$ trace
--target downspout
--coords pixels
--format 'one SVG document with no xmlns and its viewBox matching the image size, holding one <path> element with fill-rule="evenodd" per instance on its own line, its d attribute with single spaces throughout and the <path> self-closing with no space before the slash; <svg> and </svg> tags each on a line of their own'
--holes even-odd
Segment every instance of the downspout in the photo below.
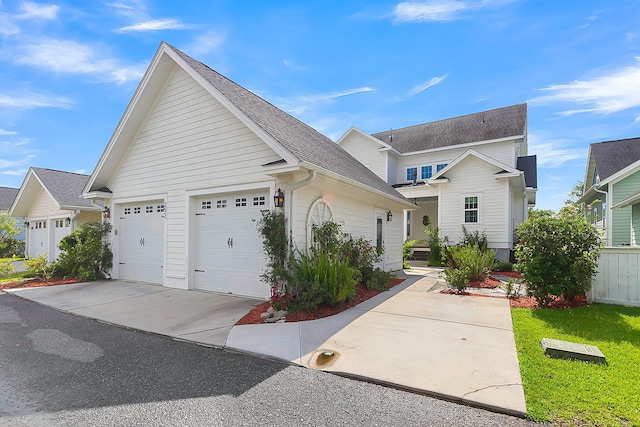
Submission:
<svg viewBox="0 0 640 427">
<path fill-rule="evenodd" d="M 308 177 L 301 181 L 292 184 L 284 188 L 285 196 L 289 201 L 287 204 L 287 225 L 288 229 L 287 232 L 290 237 L 290 242 L 293 243 L 292 234 L 292 230 L 293 202 L 292 204 L 294 191 L 298 189 L 308 185 L 313 182 L 316 178 L 317 174 L 316 170 L 311 170 Z"/>
<path fill-rule="evenodd" d="M 71 225 L 71 230 L 72 232 L 75 228 L 74 225 L 74 221 L 76 217 L 80 214 L 80 210 L 78 209 L 76 209 L 70 218 L 71 220 L 70 227 Z"/>
</svg>

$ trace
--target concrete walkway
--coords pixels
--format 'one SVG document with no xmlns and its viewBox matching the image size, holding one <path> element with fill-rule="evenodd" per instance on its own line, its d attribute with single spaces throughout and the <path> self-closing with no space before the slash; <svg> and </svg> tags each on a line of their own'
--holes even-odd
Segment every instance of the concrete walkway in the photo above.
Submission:
<svg viewBox="0 0 640 427">
<path fill-rule="evenodd" d="M 435 292 L 437 281 L 433 274 L 408 274 L 403 283 L 351 309 L 327 318 L 304 322 L 233 326 L 237 321 L 261 301 L 217 294 L 179 290 L 151 285 L 120 281 L 98 282 L 14 290 L 11 293 L 58 309 L 119 325 L 169 336 L 177 339 L 283 359 L 306 367 L 339 373 L 437 396 L 522 417 L 526 409 L 507 299 L 446 295 Z"/>
</svg>

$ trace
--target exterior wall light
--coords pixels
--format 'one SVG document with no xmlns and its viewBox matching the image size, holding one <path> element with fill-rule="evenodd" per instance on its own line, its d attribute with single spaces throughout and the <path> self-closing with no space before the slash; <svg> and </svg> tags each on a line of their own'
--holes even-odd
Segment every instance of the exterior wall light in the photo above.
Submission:
<svg viewBox="0 0 640 427">
<path fill-rule="evenodd" d="M 69 217 L 68 216 L 65 220 L 65 226 L 68 226 L 66 227 L 70 226 L 71 222 L 71 218 Z"/>
<path fill-rule="evenodd" d="M 110 217 L 110 209 L 106 206 L 105 206 L 102 212 L 104 220 L 105 219 L 109 219 Z"/>
<path fill-rule="evenodd" d="M 391 211 L 388 211 L 387 214 L 387 222 L 388 222 L 392 221 L 393 215 Z"/>
<path fill-rule="evenodd" d="M 285 199 L 284 194 L 279 187 L 278 189 L 274 195 L 274 203 L 275 207 L 280 208 L 284 207 L 284 203 Z"/>
</svg>

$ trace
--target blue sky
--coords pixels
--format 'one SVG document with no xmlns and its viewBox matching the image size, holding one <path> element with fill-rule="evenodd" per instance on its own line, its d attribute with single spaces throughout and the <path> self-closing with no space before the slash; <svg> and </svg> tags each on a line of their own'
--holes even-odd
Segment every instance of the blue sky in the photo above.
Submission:
<svg viewBox="0 0 640 427">
<path fill-rule="evenodd" d="M 583 178 L 589 143 L 640 136 L 640 0 L 580 1 L 492 0 L 364 1 L 360 0 L 322 1 L 162 1 L 158 0 L 66 1 L 47 2 L 0 0 L 0 186 L 19 187 L 30 165 L 90 174 L 117 124 L 161 40 L 168 42 L 336 140 L 353 125 L 370 133 L 528 102 L 529 153 L 538 155 L 538 208 L 558 210 L 576 181 Z"/>
</svg>

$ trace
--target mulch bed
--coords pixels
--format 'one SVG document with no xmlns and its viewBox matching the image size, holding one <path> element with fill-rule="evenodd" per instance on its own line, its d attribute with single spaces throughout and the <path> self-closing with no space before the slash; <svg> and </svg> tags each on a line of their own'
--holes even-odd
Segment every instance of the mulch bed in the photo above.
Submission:
<svg viewBox="0 0 640 427">
<path fill-rule="evenodd" d="M 362 284 L 356 285 L 356 295 L 352 300 L 335 306 L 321 305 L 314 312 L 294 312 L 287 314 L 285 322 L 294 322 L 314 320 L 334 315 L 346 310 L 379 294 L 382 291 L 369 290 Z M 266 312 L 270 305 L 269 300 L 256 306 L 246 315 L 237 322 L 236 325 L 257 324 L 265 323 L 265 319 L 261 318 L 262 313 Z M 404 279 L 394 279 L 390 280 L 389 289 L 404 281 Z"/>
<path fill-rule="evenodd" d="M 504 271 L 506 272 L 498 271 L 493 271 L 491 274 L 506 276 L 518 279 L 520 279 L 522 276 L 520 272 L 512 271 Z"/>
<path fill-rule="evenodd" d="M 49 281 L 45 281 L 38 279 L 28 279 L 28 280 L 0 283 L 0 290 L 5 289 L 28 288 L 50 286 L 65 284 L 78 283 L 83 281 L 79 279 L 57 279 Z"/>
</svg>

